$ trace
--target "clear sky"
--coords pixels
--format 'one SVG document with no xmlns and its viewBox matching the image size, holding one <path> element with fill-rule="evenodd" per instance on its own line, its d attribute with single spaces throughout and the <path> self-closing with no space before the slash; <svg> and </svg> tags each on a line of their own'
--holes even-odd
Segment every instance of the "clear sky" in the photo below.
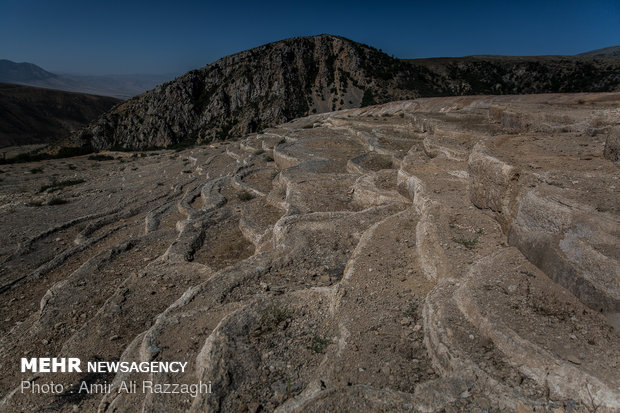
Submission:
<svg viewBox="0 0 620 413">
<path fill-rule="evenodd" d="M 408 58 L 481 54 L 531 55 L 550 54 L 571 54 L 620 44 L 620 0 L 560 1 L 474 1 L 321 1 L 221 1 L 47 0 L 0 0 L 0 59 L 31 62 L 53 72 L 90 74 L 171 73 L 180 74 L 191 69 L 201 67 L 223 56 L 283 38 L 328 33 L 342 36 L 371 45 L 397 57 Z"/>
</svg>

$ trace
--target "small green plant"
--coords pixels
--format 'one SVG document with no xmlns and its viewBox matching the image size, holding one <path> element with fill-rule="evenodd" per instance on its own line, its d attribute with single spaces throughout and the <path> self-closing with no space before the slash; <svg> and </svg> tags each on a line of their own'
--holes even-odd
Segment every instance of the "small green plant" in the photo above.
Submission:
<svg viewBox="0 0 620 413">
<path fill-rule="evenodd" d="M 457 243 L 462 245 L 469 249 L 474 249 L 478 242 L 479 235 L 477 233 L 473 238 L 469 239 L 468 239 L 464 237 L 453 237 L 452 240 Z"/>
<path fill-rule="evenodd" d="M 376 164 L 379 170 L 380 169 L 388 169 L 392 168 L 393 164 L 392 159 L 387 157 L 380 157 L 376 159 Z"/>
<path fill-rule="evenodd" d="M 86 181 L 82 179 L 77 179 L 77 180 L 55 181 L 48 185 L 44 185 L 40 188 L 39 193 L 46 191 L 46 190 L 53 191 L 60 189 L 64 187 L 76 185 L 77 185 L 82 183 Z"/>
<path fill-rule="evenodd" d="M 92 155 L 88 156 L 87 160 L 100 161 L 105 161 L 112 160 L 116 159 L 112 156 L 107 155 L 95 154 L 97 155 Z"/>
<path fill-rule="evenodd" d="M 55 197 L 56 198 L 52 198 L 48 203 L 48 205 L 52 206 L 57 205 L 61 205 L 66 204 L 70 201 L 68 201 L 64 199 Z"/>
<path fill-rule="evenodd" d="M 280 324 L 292 316 L 292 311 L 285 305 L 278 303 L 273 303 L 265 308 L 261 314 L 260 323 L 263 331 L 269 331 L 275 328 Z"/>
<path fill-rule="evenodd" d="M 195 146 L 196 142 L 196 141 L 195 137 L 189 136 L 188 137 L 177 143 L 168 147 L 167 148 L 167 149 L 171 149 L 175 151 L 176 152 L 180 152 L 188 148 Z"/>
<path fill-rule="evenodd" d="M 265 161 L 268 162 L 273 162 L 274 160 L 272 156 L 270 155 L 266 155 L 265 157 Z"/>
<path fill-rule="evenodd" d="M 361 107 L 369 106 L 377 104 L 376 103 L 372 91 L 367 89 L 368 90 L 365 90 L 362 98 Z"/>
<path fill-rule="evenodd" d="M 456 237 L 452 237 L 452 241 L 453 241 L 464 246 L 468 249 L 474 249 L 478 243 L 480 235 L 484 234 L 484 229 L 480 228 L 476 230 L 472 238 L 467 238 L 463 236 Z M 455 225 L 451 223 L 450 227 L 454 229 Z"/>
<path fill-rule="evenodd" d="M 415 319 L 418 312 L 418 308 L 419 306 L 417 302 L 413 301 L 409 303 L 407 307 L 403 312 L 404 315 L 410 318 Z"/>
<path fill-rule="evenodd" d="M 331 344 L 330 340 L 322 336 L 317 335 L 315 334 L 312 339 L 310 345 L 307 347 L 315 353 L 320 354 L 324 353 L 327 347 Z"/>
<path fill-rule="evenodd" d="M 246 202 L 251 200 L 255 198 L 255 195 L 249 192 L 245 191 L 238 195 L 239 200 L 243 201 L 241 202 Z"/>
</svg>

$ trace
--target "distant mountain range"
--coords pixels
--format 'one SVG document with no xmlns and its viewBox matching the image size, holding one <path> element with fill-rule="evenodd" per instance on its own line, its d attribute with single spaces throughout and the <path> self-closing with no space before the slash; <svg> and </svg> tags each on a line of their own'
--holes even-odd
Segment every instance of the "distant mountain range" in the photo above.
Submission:
<svg viewBox="0 0 620 413">
<path fill-rule="evenodd" d="M 620 45 L 618 46 L 613 46 L 605 48 L 595 50 L 587 52 L 581 53 L 580 56 L 584 56 L 607 57 L 619 57 L 620 55 Z"/>
<path fill-rule="evenodd" d="M 55 74 L 47 71 L 38 66 L 31 63 L 18 63 L 7 60 L 0 60 L 0 82 L 26 85 L 44 88 L 114 97 L 121 99 L 127 99 L 149 90 L 166 81 L 173 79 L 175 75 L 171 74 L 155 75 L 108 75 L 96 76 L 65 74 Z"/>
<path fill-rule="evenodd" d="M 54 78 L 58 76 L 49 72 L 32 63 L 16 63 L 9 60 L 1 59 L 0 62 L 0 82 L 13 83 L 40 81 Z"/>
</svg>

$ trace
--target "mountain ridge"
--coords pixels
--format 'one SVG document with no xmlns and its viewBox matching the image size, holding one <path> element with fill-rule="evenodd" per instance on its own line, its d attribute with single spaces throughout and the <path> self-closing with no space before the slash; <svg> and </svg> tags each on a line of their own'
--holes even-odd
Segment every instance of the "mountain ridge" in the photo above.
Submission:
<svg viewBox="0 0 620 413">
<path fill-rule="evenodd" d="M 104 115 L 72 138 L 69 145 L 91 145 L 97 149 L 139 149 L 206 142 L 242 136 L 305 115 L 421 97 L 482 94 L 517 94 L 563 92 L 603 92 L 620 90 L 620 60 L 584 56 L 504 57 L 489 58 L 473 57 L 445 59 L 399 60 L 376 49 L 339 36 L 320 35 L 308 37 L 297 37 L 274 42 L 224 57 L 208 65 L 190 72 L 130 100 Z"/>
<path fill-rule="evenodd" d="M 5 59 L 0 59 L 0 82 L 9 83 L 16 83 L 49 79 L 58 76 L 32 63 L 26 62 L 15 62 Z"/>
<path fill-rule="evenodd" d="M 164 83 L 153 90 L 132 99 L 105 115 L 78 137 L 81 143 L 91 143 L 98 149 L 114 147 L 137 148 L 174 145 L 183 141 L 202 142 L 250 133 L 291 119 L 309 112 L 316 113 L 345 108 L 358 107 L 363 103 L 386 102 L 395 98 L 412 98 L 417 95 L 395 86 L 402 62 L 378 52 L 374 49 L 336 36 L 321 35 L 311 37 L 287 39 L 271 43 L 224 57 L 202 68 L 193 70 L 171 82 Z M 380 74 L 367 73 L 373 65 L 381 68 Z"/>
<path fill-rule="evenodd" d="M 612 46 L 604 48 L 592 50 L 587 52 L 581 53 L 577 56 L 586 56 L 609 57 L 620 57 L 620 45 L 615 45 L 617 46 Z"/>
</svg>

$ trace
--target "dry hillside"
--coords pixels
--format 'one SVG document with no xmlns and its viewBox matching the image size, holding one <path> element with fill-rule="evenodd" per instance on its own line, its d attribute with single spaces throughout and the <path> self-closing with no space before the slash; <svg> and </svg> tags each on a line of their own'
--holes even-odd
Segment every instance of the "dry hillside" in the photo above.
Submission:
<svg viewBox="0 0 620 413">
<path fill-rule="evenodd" d="M 275 412 L 373 411 L 390 412 L 498 411 L 611 412 L 620 410 L 620 283 L 618 246 L 620 234 L 619 93 L 518 96 L 487 96 L 417 99 L 305 117 L 235 140 L 178 151 L 162 150 L 133 155 L 125 152 L 0 167 L 0 235 L 0 362 L 3 372 L 19 372 L 19 357 L 54 355 L 92 360 L 155 361 L 188 361 L 184 374 L 3 374 L 0 379 L 0 410 L 8 412 L 56 411 L 61 412 Z M 183 383 L 211 382 L 213 393 L 201 395 L 122 393 L 115 391 L 123 380 Z M 65 383 L 62 395 L 34 395 L 17 391 L 21 379 Z M 82 382 L 114 384 L 110 394 L 72 393 Z"/>
<path fill-rule="evenodd" d="M 59 91 L 19 85 L 0 83 L 0 147 L 19 145 L 55 143 L 67 137 L 92 121 L 121 101 L 115 98 Z"/>
</svg>

